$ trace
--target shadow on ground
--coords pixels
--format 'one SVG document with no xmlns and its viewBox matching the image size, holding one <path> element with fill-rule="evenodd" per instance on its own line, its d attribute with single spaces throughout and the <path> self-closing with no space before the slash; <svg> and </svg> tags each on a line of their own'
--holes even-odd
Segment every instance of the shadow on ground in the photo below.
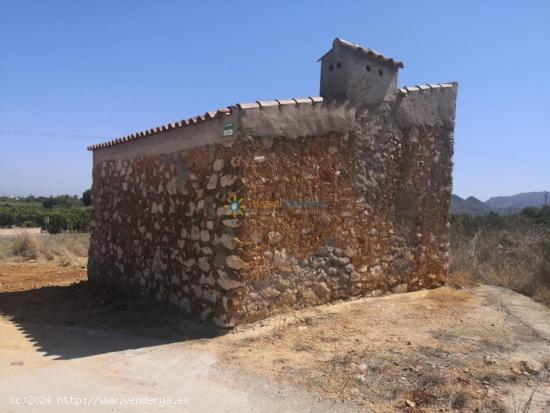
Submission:
<svg viewBox="0 0 550 413">
<path fill-rule="evenodd" d="M 23 291 L 0 293 L 0 314 L 6 317 L 42 352 L 57 359 L 70 359 L 129 349 L 133 349 L 181 341 L 209 338 L 222 334 L 221 330 L 185 317 L 181 312 L 154 302 L 148 298 L 138 298 L 120 294 L 113 290 L 97 290 L 86 281 L 66 286 L 57 286 L 45 287 Z"/>
</svg>

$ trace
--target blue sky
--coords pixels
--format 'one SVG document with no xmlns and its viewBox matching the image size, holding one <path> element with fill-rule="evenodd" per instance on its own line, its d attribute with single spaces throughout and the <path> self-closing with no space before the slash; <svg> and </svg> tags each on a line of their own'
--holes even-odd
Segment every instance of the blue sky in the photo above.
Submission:
<svg viewBox="0 0 550 413">
<path fill-rule="evenodd" d="M 399 79 L 400 85 L 450 81 L 459 81 L 455 155 L 454 192 L 462 196 L 472 195 L 484 199 L 491 196 L 550 189 L 550 7 L 549 1 L 288 1 L 271 2 L 235 1 L 74 1 L 0 1 L 0 194 L 28 195 L 79 194 L 91 185 L 91 154 L 85 149 L 88 145 L 243 101 L 318 95 L 319 67 L 315 60 L 330 48 L 333 37 L 342 37 L 406 62 Z"/>
</svg>

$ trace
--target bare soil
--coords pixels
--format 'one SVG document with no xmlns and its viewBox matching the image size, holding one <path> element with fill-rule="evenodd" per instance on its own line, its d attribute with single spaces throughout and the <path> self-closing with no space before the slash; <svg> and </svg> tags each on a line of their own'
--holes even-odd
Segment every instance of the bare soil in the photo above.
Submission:
<svg viewBox="0 0 550 413">
<path fill-rule="evenodd" d="M 483 286 L 466 290 L 444 287 L 440 289 L 336 303 L 295 312 L 239 328 L 225 333 L 185 318 L 180 313 L 147 300 L 123 296 L 113 291 L 93 289 L 86 280 L 86 271 L 76 267 L 57 267 L 34 264 L 0 265 L 0 314 L 33 339 L 45 353 L 68 359 L 116 351 L 124 348 L 103 348 L 101 342 L 71 350 L 59 345 L 59 333 L 50 337 L 61 328 L 89 327 L 111 334 L 124 333 L 182 343 L 188 349 L 211 354 L 218 360 L 217 368 L 238 372 L 281 386 L 294 388 L 337 407 L 348 406 L 353 411 L 378 412 L 429 412 L 452 411 L 477 412 L 521 412 L 533 393 L 529 412 L 550 412 L 550 310 L 528 298 L 502 288 Z"/>
<path fill-rule="evenodd" d="M 360 411 L 379 412 L 405 411 L 410 412 L 464 411 L 471 412 L 520 412 L 536 387 L 529 412 L 550 412 L 550 383 L 547 370 L 550 365 L 550 330 L 538 330 L 536 323 L 548 325 L 550 311 L 527 298 L 511 292 L 507 300 L 519 299 L 520 308 L 535 315 L 528 320 L 536 325 L 525 324 L 520 315 L 511 313 L 500 300 L 501 290 L 495 287 L 483 287 L 468 291 L 445 288 L 322 306 L 239 328 L 229 335 L 201 344 L 216 353 L 229 365 L 269 377 L 274 381 L 306 390 L 321 399 L 356 406 Z"/>
<path fill-rule="evenodd" d="M 0 293 L 22 291 L 36 289 L 49 286 L 67 286 L 77 282 L 87 279 L 87 273 L 86 269 L 80 266 L 76 267 L 62 267 L 40 263 L 28 264 L 11 263 L 0 265 Z"/>
</svg>

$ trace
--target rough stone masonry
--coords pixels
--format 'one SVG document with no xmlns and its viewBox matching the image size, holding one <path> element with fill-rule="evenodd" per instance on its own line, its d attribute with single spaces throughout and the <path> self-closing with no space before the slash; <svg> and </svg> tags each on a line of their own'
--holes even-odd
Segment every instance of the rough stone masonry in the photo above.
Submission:
<svg viewBox="0 0 550 413">
<path fill-rule="evenodd" d="M 397 88 L 397 74 L 403 63 L 338 38 L 321 60 L 321 96 L 241 104 L 90 147 L 93 152 L 93 216 L 88 278 L 94 283 L 105 283 L 155 297 L 225 328 L 254 321 L 286 310 L 324 303 L 343 298 L 402 292 L 439 286 L 445 282 L 449 256 L 449 216 L 452 182 L 453 135 L 457 84 L 447 83 Z"/>
</svg>

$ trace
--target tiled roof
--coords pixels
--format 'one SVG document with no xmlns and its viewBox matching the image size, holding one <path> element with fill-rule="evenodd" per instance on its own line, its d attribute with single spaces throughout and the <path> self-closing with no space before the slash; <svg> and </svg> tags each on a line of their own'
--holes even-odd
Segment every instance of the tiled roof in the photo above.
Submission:
<svg viewBox="0 0 550 413">
<path fill-rule="evenodd" d="M 268 107 L 307 104 L 315 104 L 324 102 L 322 97 L 309 97 L 305 98 L 295 98 L 286 100 L 258 101 L 251 103 L 238 103 L 232 106 L 220 109 L 214 112 L 207 112 L 203 115 L 201 115 L 184 120 L 149 129 L 116 139 L 90 146 L 87 149 L 91 151 L 108 147 L 140 139 L 148 138 L 148 137 L 171 130 L 189 126 L 207 121 L 213 119 L 231 115 L 235 111 L 242 111 L 250 109 L 259 109 Z"/>
<path fill-rule="evenodd" d="M 419 92 L 431 90 L 433 89 L 450 88 L 456 87 L 457 83 L 451 83 L 429 84 L 428 84 L 404 87 L 399 89 L 399 92 L 403 94 L 407 94 L 413 92 Z"/>
<path fill-rule="evenodd" d="M 306 98 L 294 98 L 286 100 L 287 99 L 281 99 L 269 101 L 258 101 L 251 103 L 238 103 L 234 106 L 230 106 L 229 109 L 237 108 L 243 110 L 254 108 L 263 108 L 277 106 L 282 106 L 304 104 L 312 104 L 321 103 L 324 101 L 323 97 L 308 97 Z"/>
<path fill-rule="evenodd" d="M 394 59 L 386 56 L 371 49 L 363 47 L 357 44 L 338 38 L 333 41 L 333 48 L 335 44 L 354 50 L 354 51 L 376 59 L 381 62 L 386 63 L 394 67 L 404 68 L 403 62 Z M 319 61 L 329 54 L 333 49 L 331 49 L 320 58 L 317 60 Z"/>
</svg>

